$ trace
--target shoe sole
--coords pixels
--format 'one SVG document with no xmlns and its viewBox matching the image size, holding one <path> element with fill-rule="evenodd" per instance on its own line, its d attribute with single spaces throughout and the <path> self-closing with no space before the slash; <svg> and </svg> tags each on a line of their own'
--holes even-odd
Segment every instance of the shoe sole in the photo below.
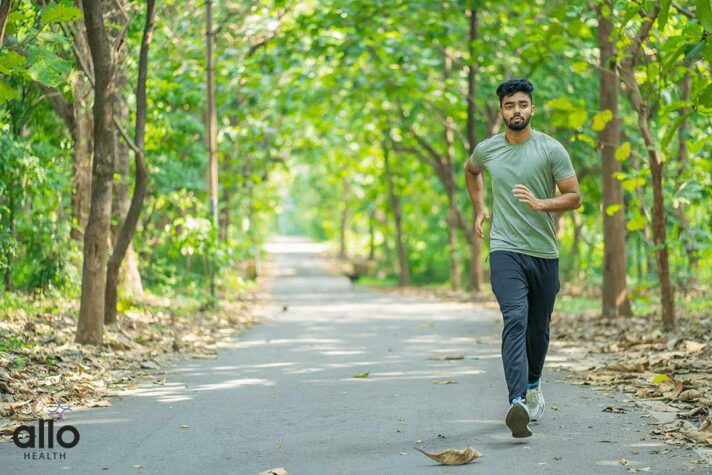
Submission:
<svg viewBox="0 0 712 475">
<path fill-rule="evenodd" d="M 525 408 L 516 404 L 509 411 L 506 418 L 506 425 L 511 431 L 514 438 L 524 438 L 532 436 L 532 432 L 528 426 L 529 422 L 529 416 Z"/>
</svg>

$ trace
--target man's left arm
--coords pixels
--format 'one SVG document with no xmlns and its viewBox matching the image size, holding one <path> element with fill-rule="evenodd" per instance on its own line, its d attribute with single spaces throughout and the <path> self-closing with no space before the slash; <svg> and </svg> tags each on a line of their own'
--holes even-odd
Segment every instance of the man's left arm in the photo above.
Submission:
<svg viewBox="0 0 712 475">
<path fill-rule="evenodd" d="M 579 208 L 582 203 L 582 198 L 580 193 L 578 180 L 575 175 L 556 182 L 557 187 L 561 194 L 553 198 L 545 199 L 539 199 L 523 184 L 515 185 L 512 191 L 514 196 L 521 202 L 526 203 L 533 211 L 556 212 L 560 212 L 567 211 Z"/>
</svg>

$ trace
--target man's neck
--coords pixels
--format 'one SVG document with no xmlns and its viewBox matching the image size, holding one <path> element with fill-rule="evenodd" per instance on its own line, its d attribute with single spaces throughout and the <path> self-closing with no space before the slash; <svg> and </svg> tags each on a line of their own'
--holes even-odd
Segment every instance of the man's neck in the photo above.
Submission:
<svg viewBox="0 0 712 475">
<path fill-rule="evenodd" d="M 506 141 L 511 144 L 519 144 L 525 141 L 531 137 L 532 131 L 531 127 L 528 125 L 526 128 L 519 131 L 515 131 L 509 128 L 506 128 L 505 135 Z"/>
</svg>

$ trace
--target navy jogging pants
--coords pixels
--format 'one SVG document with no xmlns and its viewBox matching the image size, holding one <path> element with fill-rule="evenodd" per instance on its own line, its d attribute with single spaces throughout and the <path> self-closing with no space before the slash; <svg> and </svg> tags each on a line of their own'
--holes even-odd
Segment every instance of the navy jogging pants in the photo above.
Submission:
<svg viewBox="0 0 712 475">
<path fill-rule="evenodd" d="M 508 251 L 492 251 L 490 255 L 491 285 L 500 307 L 504 322 L 502 337 L 502 358 L 510 402 L 520 396 L 525 398 L 528 384 L 536 382 L 540 379 L 548 348 L 550 332 L 550 319 L 560 284 L 558 273 L 559 264 L 558 259 L 546 259 Z"/>
</svg>

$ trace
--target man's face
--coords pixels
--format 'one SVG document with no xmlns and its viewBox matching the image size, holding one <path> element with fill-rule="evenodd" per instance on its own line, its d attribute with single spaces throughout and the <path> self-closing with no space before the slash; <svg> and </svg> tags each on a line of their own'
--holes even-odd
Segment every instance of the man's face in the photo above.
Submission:
<svg viewBox="0 0 712 475">
<path fill-rule="evenodd" d="M 511 130 L 518 131 L 525 129 L 529 124 L 535 109 L 528 95 L 523 92 L 518 92 L 510 96 L 505 96 L 502 100 L 500 112 L 505 125 Z"/>
</svg>

